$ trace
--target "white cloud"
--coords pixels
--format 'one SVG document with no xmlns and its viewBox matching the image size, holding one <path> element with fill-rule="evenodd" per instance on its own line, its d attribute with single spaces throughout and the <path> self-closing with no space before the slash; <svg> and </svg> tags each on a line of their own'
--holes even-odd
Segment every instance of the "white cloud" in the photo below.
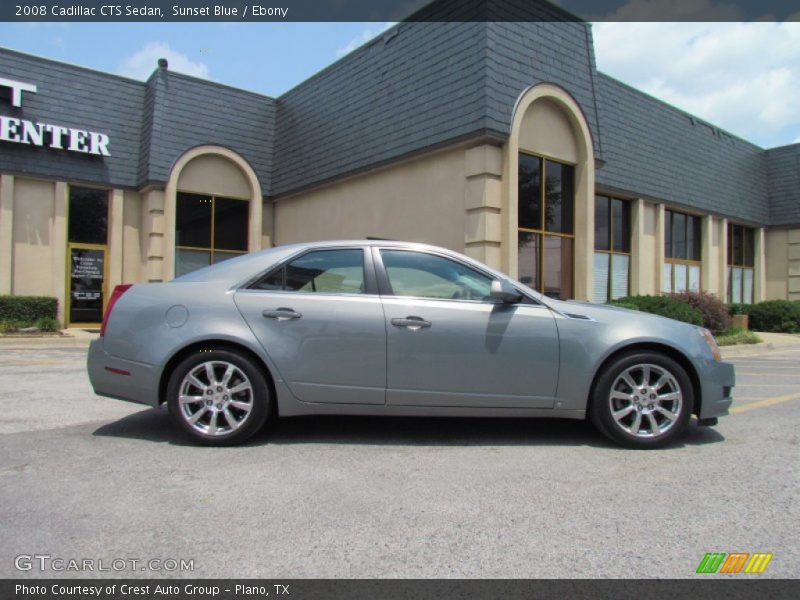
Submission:
<svg viewBox="0 0 800 600">
<path fill-rule="evenodd" d="M 187 55 L 172 49 L 166 42 L 149 42 L 139 50 L 121 61 L 118 72 L 122 75 L 138 79 L 147 79 L 156 67 L 159 58 L 167 58 L 170 70 L 197 77 L 209 78 L 209 68 L 201 61 L 192 61 Z"/>
<path fill-rule="evenodd" d="M 757 143 L 768 144 L 784 135 L 784 144 L 800 122 L 800 103 L 797 98 L 800 87 L 800 23 L 596 23 L 593 28 L 598 66 L 600 70 L 659 98 Z"/>
<path fill-rule="evenodd" d="M 353 38 L 345 45 L 336 50 L 336 55 L 337 59 L 342 57 L 369 41 L 373 38 L 382 33 L 395 24 L 391 22 L 387 22 L 382 24 L 378 24 L 377 27 L 367 28 Z"/>
</svg>

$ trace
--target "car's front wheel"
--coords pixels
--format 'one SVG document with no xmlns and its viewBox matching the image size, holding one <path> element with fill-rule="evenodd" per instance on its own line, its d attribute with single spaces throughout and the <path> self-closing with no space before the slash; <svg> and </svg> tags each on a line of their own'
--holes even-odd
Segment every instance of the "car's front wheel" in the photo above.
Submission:
<svg viewBox="0 0 800 600">
<path fill-rule="evenodd" d="M 655 352 L 639 352 L 620 356 L 609 365 L 600 376 L 595 386 L 589 412 L 591 420 L 599 430 L 614 441 L 631 448 L 658 448 L 679 437 L 686 427 L 692 414 L 694 401 L 692 384 L 684 368 L 668 356 Z"/>
<path fill-rule="evenodd" d="M 198 441 L 207 445 L 229 445 L 244 442 L 263 426 L 270 413 L 269 388 L 261 369 L 246 355 L 227 349 L 215 349 L 195 353 L 183 360 L 172 372 L 167 386 L 167 401 L 170 414 L 176 424 Z"/>
</svg>

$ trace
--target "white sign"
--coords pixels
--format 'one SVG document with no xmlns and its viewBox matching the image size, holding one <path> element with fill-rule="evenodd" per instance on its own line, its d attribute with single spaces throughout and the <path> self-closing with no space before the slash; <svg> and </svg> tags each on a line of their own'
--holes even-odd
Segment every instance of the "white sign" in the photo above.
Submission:
<svg viewBox="0 0 800 600">
<path fill-rule="evenodd" d="M 12 117 L 0 116 L 0 141 L 3 141 L 102 156 L 110 156 L 108 146 L 110 141 L 108 135 L 91 131 L 38 122 Z M 0 87 L 11 89 L 11 106 L 18 108 L 22 106 L 23 92 L 37 93 L 37 86 L 0 77 Z"/>
</svg>

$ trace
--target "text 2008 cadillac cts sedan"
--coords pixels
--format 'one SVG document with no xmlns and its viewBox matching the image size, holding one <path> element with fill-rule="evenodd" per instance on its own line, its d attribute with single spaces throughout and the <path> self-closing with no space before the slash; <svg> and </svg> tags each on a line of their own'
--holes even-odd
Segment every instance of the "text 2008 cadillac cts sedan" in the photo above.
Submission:
<svg viewBox="0 0 800 600">
<path fill-rule="evenodd" d="M 609 439 L 634 448 L 659 447 L 681 435 L 694 413 L 700 425 L 711 425 L 728 412 L 734 380 L 733 366 L 722 362 L 713 336 L 703 328 L 621 308 L 550 299 L 463 255 L 427 245 L 382 241 L 336 241 L 276 247 L 207 267 L 165 283 L 118 286 L 110 298 L 100 337 L 90 345 L 88 372 L 96 394 L 156 406 L 166 403 L 174 422 L 202 444 L 230 444 L 245 441 L 271 418 L 314 414 L 589 418 Z"/>
</svg>

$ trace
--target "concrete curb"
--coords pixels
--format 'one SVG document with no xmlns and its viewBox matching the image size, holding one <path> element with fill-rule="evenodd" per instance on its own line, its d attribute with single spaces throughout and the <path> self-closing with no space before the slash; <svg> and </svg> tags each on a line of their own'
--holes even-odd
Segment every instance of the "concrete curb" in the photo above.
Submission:
<svg viewBox="0 0 800 600">
<path fill-rule="evenodd" d="M 800 348 L 800 336 L 796 336 L 788 334 L 776 334 L 755 332 L 766 341 L 757 344 L 741 345 L 722 347 L 720 349 L 723 359 L 729 358 L 755 356 L 768 354 L 772 352 L 779 352 L 784 350 Z"/>
<path fill-rule="evenodd" d="M 21 349 L 34 347 L 53 348 L 87 347 L 92 340 L 97 338 L 99 335 L 80 330 L 74 330 L 68 329 L 63 331 L 63 335 L 59 336 L 33 336 L 29 337 L 17 336 L 0 336 L 0 350 L 10 350 L 16 348 L 21 348 Z"/>
<path fill-rule="evenodd" d="M 721 348 L 722 359 L 764 355 L 785 350 L 796 349 L 800 349 L 800 344 L 792 345 L 777 345 L 769 343 L 759 343 L 761 344 L 741 345 Z"/>
</svg>

